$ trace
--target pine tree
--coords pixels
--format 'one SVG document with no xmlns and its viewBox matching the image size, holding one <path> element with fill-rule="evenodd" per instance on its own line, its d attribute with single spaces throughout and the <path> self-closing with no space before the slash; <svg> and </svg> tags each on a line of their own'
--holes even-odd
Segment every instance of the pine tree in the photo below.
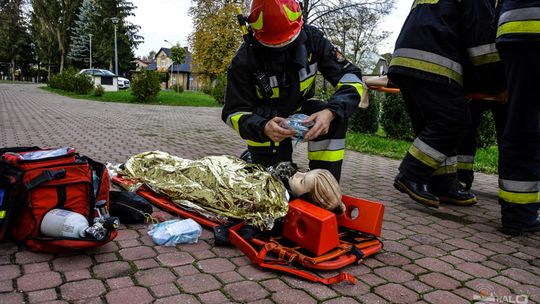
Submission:
<svg viewBox="0 0 540 304">
<path fill-rule="evenodd" d="M 111 17 L 116 17 L 120 20 L 117 25 L 117 41 L 118 59 L 119 71 L 127 71 L 132 65 L 131 61 L 134 59 L 134 50 L 138 44 L 143 43 L 143 37 L 138 34 L 140 27 L 126 20 L 130 16 L 134 16 L 135 7 L 131 1 L 123 0 L 96 0 L 97 21 L 93 23 L 96 25 L 96 34 L 93 38 L 96 66 L 108 67 L 113 71 L 114 63 L 114 27 L 111 21 Z"/>
<path fill-rule="evenodd" d="M 90 53 L 89 46 L 90 48 L 90 35 L 94 34 L 92 23 L 92 21 L 97 19 L 94 4 L 94 0 L 83 0 L 71 34 L 71 41 L 70 50 L 68 54 L 68 59 L 72 60 L 76 64 L 82 67 L 88 66 Z"/>
</svg>

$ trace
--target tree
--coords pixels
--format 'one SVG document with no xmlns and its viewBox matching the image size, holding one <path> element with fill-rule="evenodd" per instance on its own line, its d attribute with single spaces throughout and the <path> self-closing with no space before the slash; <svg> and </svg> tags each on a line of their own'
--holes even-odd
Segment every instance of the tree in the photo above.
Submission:
<svg viewBox="0 0 540 304">
<path fill-rule="evenodd" d="M 68 58 L 82 67 L 89 63 L 90 49 L 90 35 L 94 35 L 95 32 L 93 22 L 97 19 L 94 17 L 95 13 L 95 4 L 94 0 L 83 0 L 73 27 L 71 34 L 71 41 L 70 50 L 68 54 Z"/>
<path fill-rule="evenodd" d="M 173 67 L 174 69 L 174 64 L 179 65 L 185 62 L 187 54 L 187 51 L 178 44 L 177 45 L 171 48 L 171 58 L 173 62 Z M 176 89 L 176 91 L 178 94 L 179 86 L 177 82 Z M 171 71 L 171 75 L 173 71 L 173 69 L 172 68 Z"/>
<path fill-rule="evenodd" d="M 0 61 L 8 61 L 10 64 L 10 70 L 7 72 L 11 74 L 12 79 L 15 79 L 15 71 L 19 62 L 28 62 L 32 61 L 32 49 L 30 45 L 30 37 L 27 30 L 28 26 L 24 16 L 23 8 L 25 4 L 23 0 L 14 0 L 12 1 L 1 1 L 0 4 L 0 27 Z"/>
<path fill-rule="evenodd" d="M 312 0 L 306 2 L 305 13 L 308 20 L 320 28 L 334 44 L 338 46 L 348 59 L 360 66 L 365 70 L 370 70 L 371 57 L 378 52 L 378 43 L 388 37 L 389 32 L 381 31 L 377 29 L 382 16 L 389 14 L 394 5 L 394 0 L 385 1 L 375 0 L 344 0 L 326 1 Z"/>
<path fill-rule="evenodd" d="M 229 64 L 235 52 L 242 42 L 242 35 L 237 24 L 236 11 L 237 4 L 233 1 L 219 0 L 194 0 L 189 12 L 193 19 L 194 30 L 189 39 L 191 47 L 193 51 L 192 60 L 192 71 L 196 73 L 210 81 L 214 81 L 220 75 L 224 75 Z"/>
<path fill-rule="evenodd" d="M 131 62 L 134 57 L 134 50 L 136 46 L 143 42 L 143 37 L 138 34 L 140 27 L 127 20 L 129 16 L 134 16 L 135 7 L 132 2 L 124 0 L 94 0 L 96 4 L 96 12 L 94 15 L 95 34 L 93 38 L 93 46 L 95 43 L 95 54 L 96 66 L 108 66 L 110 70 L 113 70 L 114 60 L 114 27 L 111 18 L 116 17 L 120 20 L 117 25 L 117 38 L 118 64 L 120 70 L 128 70 L 131 66 Z"/>
<path fill-rule="evenodd" d="M 58 48 L 57 41 L 54 35 L 49 31 L 44 28 L 42 23 L 38 19 L 36 15 L 32 13 L 31 16 L 30 27 L 30 31 L 32 40 L 35 44 L 35 49 L 38 61 L 43 62 L 47 64 L 47 72 L 48 70 L 47 80 L 51 80 L 52 68 L 53 65 L 59 64 L 59 61 L 57 57 L 57 52 Z"/>
<path fill-rule="evenodd" d="M 81 0 L 32 0 L 33 14 L 35 14 L 35 20 L 41 23 L 40 28 L 48 32 L 55 37 L 60 57 L 60 72 L 63 72 L 66 56 L 69 50 L 70 40 L 70 29 L 74 23 Z"/>
</svg>

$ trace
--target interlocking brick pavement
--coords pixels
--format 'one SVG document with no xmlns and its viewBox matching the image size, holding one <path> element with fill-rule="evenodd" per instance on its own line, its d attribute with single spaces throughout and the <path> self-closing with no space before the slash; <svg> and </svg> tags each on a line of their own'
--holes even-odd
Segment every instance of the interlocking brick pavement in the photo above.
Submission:
<svg viewBox="0 0 540 304">
<path fill-rule="evenodd" d="M 260 303 L 469 303 L 481 292 L 491 292 L 500 297 L 527 295 L 530 303 L 540 302 L 540 234 L 510 238 L 498 232 L 499 214 L 496 191 L 497 179 L 494 175 L 477 174 L 473 190 L 478 195 L 480 203 L 467 209 L 445 205 L 437 210 L 423 208 L 392 188 L 392 180 L 397 171 L 398 161 L 346 151 L 342 181 L 343 191 L 350 195 L 383 202 L 386 208 L 383 230 L 384 251 L 359 266 L 349 266 L 344 269 L 360 279 L 356 285 L 344 284 L 325 286 L 262 270 L 252 266 L 247 258 L 234 248 L 214 247 L 212 231 L 205 229 L 198 244 L 171 248 L 155 246 L 147 235 L 146 225 L 122 225 L 118 238 L 110 244 L 94 250 L 71 256 L 31 253 L 22 246 L 9 241 L 0 242 L 0 303 L 32 303 L 54 301 L 61 303 L 209 303 L 243 302 Z M 74 146 L 82 153 L 102 162 L 123 162 L 130 156 L 144 151 L 157 150 L 192 159 L 209 155 L 227 154 L 238 155 L 244 150 L 244 143 L 220 120 L 220 108 L 176 107 L 110 103 L 71 99 L 46 92 L 33 85 L 0 84 L 0 147 L 37 145 L 44 147 Z M 305 145 L 300 145 L 293 158 L 303 167 L 307 167 Z"/>
</svg>

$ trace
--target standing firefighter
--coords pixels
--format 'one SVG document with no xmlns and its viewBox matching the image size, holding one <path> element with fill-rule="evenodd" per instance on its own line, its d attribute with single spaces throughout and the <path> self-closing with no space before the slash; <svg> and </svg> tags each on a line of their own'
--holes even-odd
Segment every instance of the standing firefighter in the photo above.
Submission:
<svg viewBox="0 0 540 304">
<path fill-rule="evenodd" d="M 411 11 L 400 33 L 387 76 L 400 88 L 417 137 L 401 163 L 394 185 L 400 191 L 408 194 L 413 200 L 430 207 L 439 207 L 439 201 L 459 205 L 470 205 L 476 203 L 476 198 L 473 194 L 460 190 L 456 172 L 457 162 L 457 148 L 468 129 L 470 122 L 470 115 L 463 89 L 463 59 L 464 45 L 460 31 L 461 10 L 460 1 L 450 0 L 417 1 L 413 3 Z"/>
<path fill-rule="evenodd" d="M 538 94 L 538 81 L 540 77 L 540 62 L 538 58 L 540 51 L 540 0 L 504 0 L 502 4 L 502 9 L 499 19 L 497 37 L 497 47 L 504 65 L 507 78 L 508 94 L 508 118 L 502 137 L 500 145 L 499 170 L 499 201 L 501 205 L 502 222 L 503 232 L 512 235 L 517 235 L 528 232 L 540 231 L 540 222 L 538 215 L 540 196 L 540 98 Z"/>
<path fill-rule="evenodd" d="M 248 20 L 251 30 L 248 34 L 244 27 L 246 41 L 239 49 L 233 59 L 228 70 L 227 87 L 222 115 L 222 119 L 246 140 L 253 162 L 267 166 L 273 165 L 278 162 L 292 160 L 292 143 L 291 138 L 296 133 L 280 126 L 288 115 L 299 113 L 310 115 L 306 122 L 315 122 L 303 140 L 308 141 L 308 155 L 310 168 L 328 169 L 339 181 L 344 153 L 347 119 L 357 107 L 363 93 L 360 70 L 345 59 L 341 53 L 315 27 L 303 24 L 301 4 L 294 0 L 253 0 Z M 315 78 L 318 71 L 336 88 L 335 94 L 326 102 L 311 100 L 315 92 Z"/>
</svg>

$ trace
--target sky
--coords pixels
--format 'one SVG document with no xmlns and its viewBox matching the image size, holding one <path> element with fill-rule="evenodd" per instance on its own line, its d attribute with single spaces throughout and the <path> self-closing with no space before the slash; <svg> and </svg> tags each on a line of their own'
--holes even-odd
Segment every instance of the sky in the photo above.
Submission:
<svg viewBox="0 0 540 304">
<path fill-rule="evenodd" d="M 188 42 L 187 39 L 193 28 L 191 19 L 187 13 L 191 4 L 191 0 L 161 0 L 157 1 L 143 0 L 131 0 L 136 7 L 135 16 L 130 19 L 133 23 L 141 26 L 139 34 L 144 37 L 144 41 L 135 52 L 137 57 L 141 57 L 146 55 L 152 50 L 157 51 L 162 47 L 171 47 L 164 39 L 173 44 L 179 43 L 183 46 L 187 46 Z M 381 29 L 392 32 L 391 36 L 379 46 L 379 53 L 393 52 L 395 41 L 411 7 L 412 0 L 396 0 L 396 4 L 391 14 L 385 17 L 381 23 Z"/>
</svg>

